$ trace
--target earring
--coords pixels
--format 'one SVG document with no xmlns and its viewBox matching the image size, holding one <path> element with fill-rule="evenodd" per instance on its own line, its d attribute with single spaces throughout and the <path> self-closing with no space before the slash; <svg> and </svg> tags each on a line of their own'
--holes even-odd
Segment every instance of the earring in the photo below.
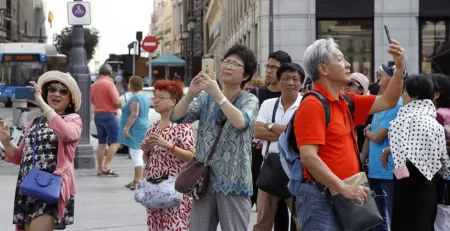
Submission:
<svg viewBox="0 0 450 231">
<path fill-rule="evenodd" d="M 67 105 L 70 107 L 72 107 L 72 104 Z"/>
</svg>

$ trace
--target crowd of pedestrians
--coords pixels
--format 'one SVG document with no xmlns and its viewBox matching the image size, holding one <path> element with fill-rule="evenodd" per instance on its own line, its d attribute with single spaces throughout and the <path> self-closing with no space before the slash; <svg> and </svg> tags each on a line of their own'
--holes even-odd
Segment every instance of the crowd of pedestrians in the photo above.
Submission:
<svg viewBox="0 0 450 231">
<path fill-rule="evenodd" d="M 248 229 L 252 207 L 256 207 L 257 219 L 253 231 L 286 231 L 291 230 L 314 231 L 339 231 L 351 226 L 362 230 L 385 231 L 449 231 L 450 162 L 449 151 L 450 116 L 450 77 L 439 74 L 408 74 L 404 63 L 407 56 L 399 42 L 393 40 L 386 49 L 396 64 L 392 66 L 381 65 L 376 72 L 378 89 L 374 90 L 365 74 L 351 72 L 351 67 L 333 38 L 315 40 L 303 53 L 303 66 L 293 62 L 289 54 L 283 50 L 271 53 L 265 66 L 267 85 L 244 90 L 255 74 L 258 65 L 253 51 L 242 45 L 234 45 L 226 53 L 220 66 L 216 67 L 218 75 L 201 73 L 194 77 L 186 94 L 178 81 L 159 80 L 154 83 L 153 109 L 161 116 L 159 120 L 149 124 L 148 116 L 151 103 L 143 92 L 144 80 L 138 76 L 129 77 L 128 88 L 132 96 L 125 102 L 120 101 L 119 92 L 112 79 L 112 67 L 105 63 L 100 69 L 100 77 L 91 87 L 91 102 L 94 106 L 94 120 L 98 134 L 98 176 L 120 176 L 113 166 L 113 157 L 121 144 L 128 147 L 134 170 L 133 179 L 124 186 L 136 192 L 135 200 L 145 206 L 149 231 L 189 230 L 194 231 L 215 231 L 219 224 L 224 231 L 243 231 Z M 81 136 L 81 120 L 77 113 L 81 103 L 81 94 L 76 82 L 69 74 L 53 71 L 43 74 L 34 84 L 35 100 L 31 101 L 44 111 L 29 124 L 20 145 L 14 146 L 10 141 L 10 131 L 5 122 L 0 120 L 0 140 L 5 148 L 7 161 L 20 165 L 15 195 L 13 221 L 17 230 L 44 231 L 63 229 L 74 222 L 75 183 L 73 162 L 75 149 Z M 59 199 L 51 200 L 48 195 L 50 187 L 45 186 L 33 194 L 26 190 L 27 178 L 44 173 L 51 175 L 50 180 L 61 178 Z M 287 164 L 293 168 L 287 169 L 281 147 L 286 143 L 299 161 Z M 179 189 L 187 183 L 177 181 L 178 177 L 189 172 L 196 183 L 186 192 Z M 341 214 L 342 204 L 352 207 Z M 192 123 L 196 121 L 199 125 L 195 133 Z M 119 108 L 122 113 L 119 121 L 117 115 Z M 286 139 L 287 129 L 293 130 Z M 193 169 L 202 169 L 197 174 Z"/>
</svg>

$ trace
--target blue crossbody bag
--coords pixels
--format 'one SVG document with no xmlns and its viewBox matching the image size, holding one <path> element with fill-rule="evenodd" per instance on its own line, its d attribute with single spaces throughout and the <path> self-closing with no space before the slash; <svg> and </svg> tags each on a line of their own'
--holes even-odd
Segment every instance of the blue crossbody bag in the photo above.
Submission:
<svg viewBox="0 0 450 231">
<path fill-rule="evenodd" d="M 60 201 L 60 197 L 62 182 L 62 176 L 57 176 L 51 173 L 44 171 L 35 168 L 36 156 L 35 158 L 36 152 L 37 136 L 40 125 L 44 117 L 42 117 L 39 122 L 36 126 L 34 137 L 34 145 L 32 157 L 32 168 L 25 177 L 19 187 L 22 193 L 30 197 L 34 198 L 50 203 L 57 203 Z"/>
</svg>

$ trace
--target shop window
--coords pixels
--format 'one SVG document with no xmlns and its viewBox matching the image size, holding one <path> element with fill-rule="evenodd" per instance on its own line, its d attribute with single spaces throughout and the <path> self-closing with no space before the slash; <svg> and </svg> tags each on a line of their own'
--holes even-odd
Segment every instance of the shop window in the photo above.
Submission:
<svg viewBox="0 0 450 231">
<path fill-rule="evenodd" d="M 450 49 L 450 26 L 449 28 L 450 19 L 426 19 L 420 20 L 420 50 L 421 54 L 420 56 L 421 62 L 420 69 L 421 73 L 433 73 L 440 72 L 435 63 L 433 63 L 431 58 L 449 49 Z"/>
<path fill-rule="evenodd" d="M 351 65 L 352 72 L 359 72 L 364 74 L 373 82 L 373 50 L 373 20 L 371 19 L 334 20 L 325 20 L 317 20 L 317 39 L 332 37 L 340 47 L 340 48 L 347 60 Z"/>
</svg>

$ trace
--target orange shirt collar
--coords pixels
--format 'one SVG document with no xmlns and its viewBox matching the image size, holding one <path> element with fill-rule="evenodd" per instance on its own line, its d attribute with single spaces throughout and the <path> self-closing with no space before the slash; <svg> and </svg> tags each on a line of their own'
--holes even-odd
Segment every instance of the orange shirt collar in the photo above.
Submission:
<svg viewBox="0 0 450 231">
<path fill-rule="evenodd" d="M 334 101 L 338 101 L 330 91 L 326 88 L 318 83 L 314 83 L 313 91 L 314 90 L 315 90 L 321 93 L 328 101 L 332 102 Z M 349 104 L 344 99 L 342 95 L 342 92 L 340 92 L 339 97 L 339 101 Z"/>
</svg>

